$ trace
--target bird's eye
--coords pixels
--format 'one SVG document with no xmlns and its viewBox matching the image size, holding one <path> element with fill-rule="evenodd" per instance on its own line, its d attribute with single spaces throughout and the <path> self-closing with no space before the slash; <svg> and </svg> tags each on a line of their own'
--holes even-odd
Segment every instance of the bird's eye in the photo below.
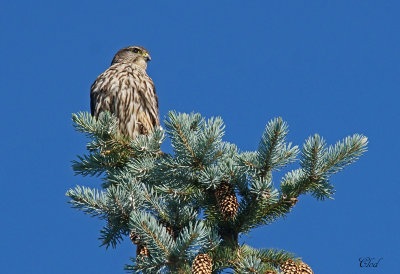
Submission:
<svg viewBox="0 0 400 274">
<path fill-rule="evenodd" d="M 133 50 L 134 53 L 138 53 L 139 51 L 139 49 L 135 48 Z"/>
</svg>

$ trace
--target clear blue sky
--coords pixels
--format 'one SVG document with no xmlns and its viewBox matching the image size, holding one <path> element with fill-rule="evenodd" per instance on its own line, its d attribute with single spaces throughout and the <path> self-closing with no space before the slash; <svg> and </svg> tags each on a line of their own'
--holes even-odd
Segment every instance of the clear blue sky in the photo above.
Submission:
<svg viewBox="0 0 400 274">
<path fill-rule="evenodd" d="M 9 274 L 18 273 L 124 273 L 123 266 L 135 252 L 133 246 L 127 241 L 115 250 L 100 249 L 98 237 L 102 222 L 88 217 L 67 206 L 66 190 L 76 185 L 99 186 L 100 180 L 74 176 L 69 163 L 78 154 L 84 154 L 86 139 L 71 127 L 71 113 L 89 109 L 89 89 L 96 76 L 105 70 L 118 49 L 128 45 L 143 45 L 151 51 L 152 59 L 148 71 L 156 84 L 162 117 L 171 109 L 183 112 L 197 111 L 207 117 L 221 115 L 226 123 L 226 140 L 235 143 L 243 150 L 255 150 L 267 121 L 281 115 L 290 125 L 289 140 L 300 145 L 311 134 L 320 133 L 330 144 L 356 132 L 367 135 L 370 141 L 368 153 L 356 163 L 331 179 L 337 190 L 334 200 L 322 202 L 302 196 L 292 212 L 286 219 L 256 230 L 243 240 L 252 246 L 281 248 L 297 253 L 318 273 L 396 273 L 399 268 L 399 211 L 400 181 L 398 176 L 400 147 L 399 142 L 400 31 L 400 1 L 394 1 L 184 1 L 2 1 L 0 11 L 0 57 L 1 109 L 1 211 L 0 272 Z M 358 257 L 384 257 L 376 270 L 359 268 Z"/>
</svg>

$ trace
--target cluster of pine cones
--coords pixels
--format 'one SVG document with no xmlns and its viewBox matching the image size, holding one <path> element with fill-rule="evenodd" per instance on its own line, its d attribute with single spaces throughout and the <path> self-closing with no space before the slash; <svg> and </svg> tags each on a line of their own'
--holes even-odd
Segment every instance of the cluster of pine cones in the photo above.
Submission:
<svg viewBox="0 0 400 274">
<path fill-rule="evenodd" d="M 222 216 L 227 220 L 235 217 L 239 206 L 233 186 L 227 183 L 221 183 L 215 191 L 215 197 Z M 195 258 L 192 264 L 192 274 L 212 274 L 212 259 L 206 254 L 198 254 Z M 281 265 L 281 271 L 285 274 L 313 274 L 312 269 L 308 265 L 303 262 L 295 262 L 292 260 L 288 260 Z M 141 243 L 139 239 L 132 230 L 130 236 L 132 243 L 137 244 L 137 256 L 141 257 L 146 256 L 150 256 L 149 252 L 145 244 Z M 272 270 L 268 270 L 263 274 L 276 274 L 276 272 Z M 173 230 L 168 226 L 166 226 L 169 233 L 173 236 Z"/>
<path fill-rule="evenodd" d="M 212 274 L 212 259 L 206 254 L 198 254 L 192 264 L 192 274 Z M 293 260 L 289 260 L 281 265 L 281 271 L 285 274 L 315 274 L 312 270 L 306 263 L 302 262 L 294 262 Z M 263 273 L 266 274 L 277 274 L 274 270 L 268 270 Z"/>
</svg>

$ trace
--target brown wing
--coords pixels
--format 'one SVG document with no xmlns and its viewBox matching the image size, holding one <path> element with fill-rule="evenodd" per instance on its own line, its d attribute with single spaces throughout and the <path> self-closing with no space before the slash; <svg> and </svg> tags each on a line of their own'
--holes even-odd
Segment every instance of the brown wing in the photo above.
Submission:
<svg viewBox="0 0 400 274">
<path fill-rule="evenodd" d="M 115 113 L 114 104 L 114 99 L 115 95 L 118 90 L 119 83 L 118 78 L 118 69 L 111 67 L 103 73 L 99 75 L 91 87 L 90 98 L 91 115 L 97 118 L 101 112 L 106 111 L 113 113 Z"/>
<path fill-rule="evenodd" d="M 144 84 L 143 93 L 141 94 L 143 114 L 146 118 L 145 120 L 147 123 L 148 130 L 151 131 L 153 130 L 155 126 L 159 126 L 160 125 L 159 118 L 159 114 L 158 97 L 157 97 L 154 84 L 151 78 L 146 75 L 144 79 L 143 80 Z"/>
</svg>

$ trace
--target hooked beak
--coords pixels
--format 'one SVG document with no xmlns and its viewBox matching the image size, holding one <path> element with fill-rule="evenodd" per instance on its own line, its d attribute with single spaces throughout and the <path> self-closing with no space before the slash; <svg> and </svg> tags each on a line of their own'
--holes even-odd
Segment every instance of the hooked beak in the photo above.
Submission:
<svg viewBox="0 0 400 274">
<path fill-rule="evenodd" d="M 148 53 L 144 53 L 143 56 L 146 61 L 147 63 L 147 61 L 151 61 L 151 57 Z"/>
</svg>

